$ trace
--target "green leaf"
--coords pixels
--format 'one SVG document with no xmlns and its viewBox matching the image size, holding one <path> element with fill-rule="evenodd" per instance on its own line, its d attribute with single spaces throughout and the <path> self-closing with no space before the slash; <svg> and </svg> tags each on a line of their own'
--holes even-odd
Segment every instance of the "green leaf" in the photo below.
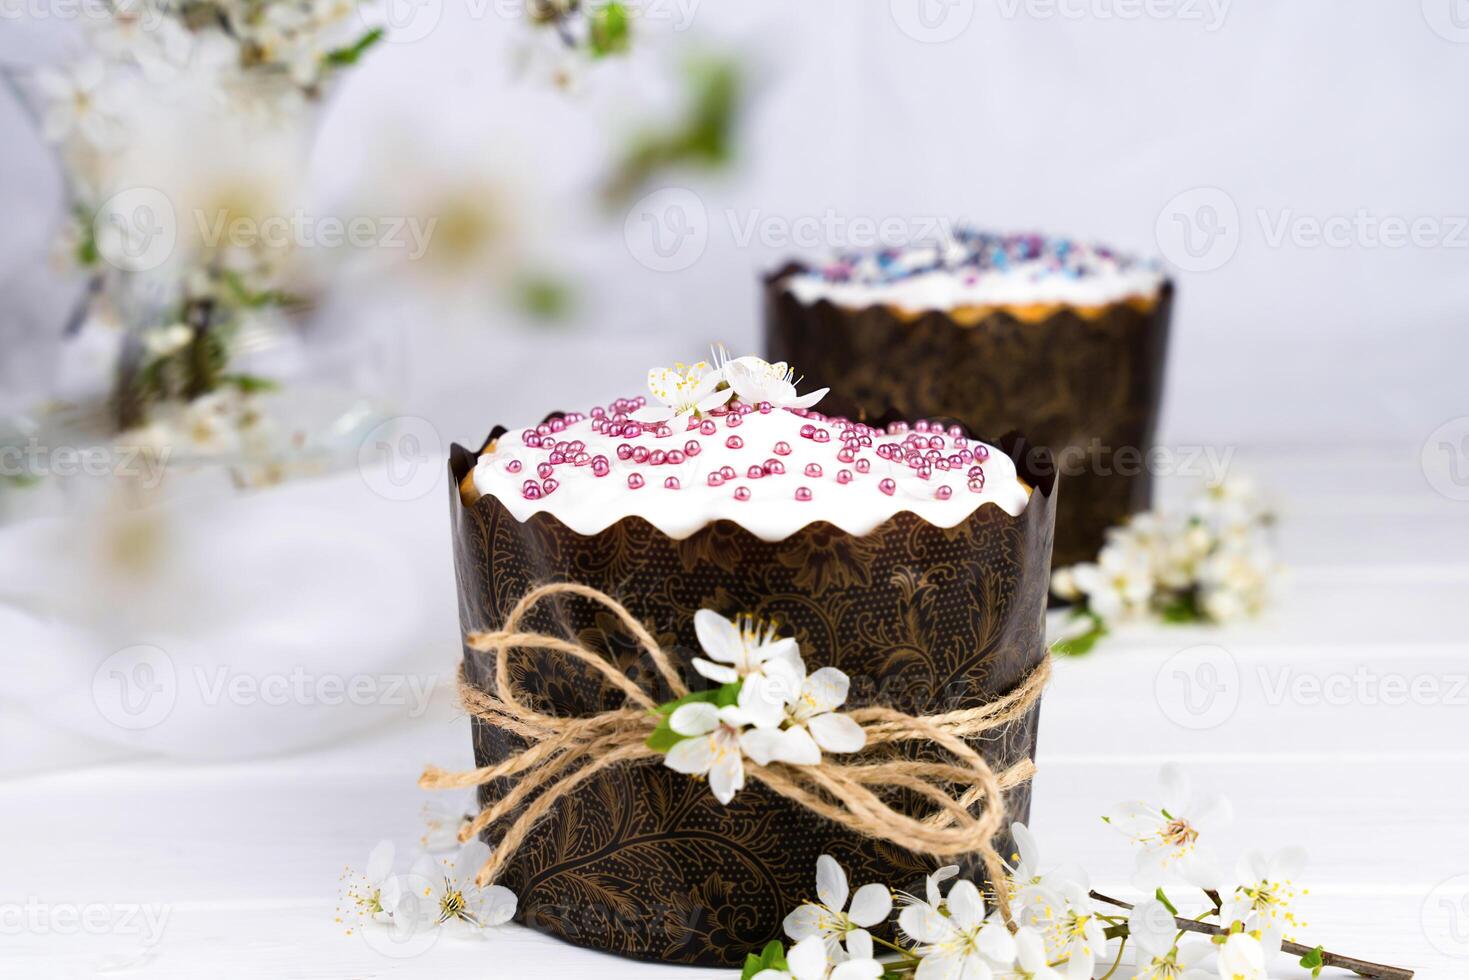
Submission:
<svg viewBox="0 0 1469 980">
<path fill-rule="evenodd" d="M 1162 887 L 1157 887 L 1155 895 L 1156 899 L 1176 918 L 1179 914 L 1178 910 L 1166 895 Z"/>
<path fill-rule="evenodd" d="M 358 62 L 363 54 L 381 40 L 386 32 L 381 28 L 372 28 L 350 46 L 333 50 L 323 55 L 322 59 L 323 63 L 336 67 L 342 67 L 354 65 Z"/>
<path fill-rule="evenodd" d="M 612 1 L 592 12 L 589 19 L 590 33 L 590 48 L 594 57 L 602 57 L 612 54 L 624 53 L 629 49 L 631 38 L 631 22 L 627 10 L 621 2 Z"/>
<path fill-rule="evenodd" d="M 1108 633 L 1107 625 L 1099 616 L 1088 610 L 1080 610 L 1075 614 L 1074 619 L 1090 619 L 1091 627 L 1077 635 L 1057 640 L 1051 647 L 1052 653 L 1063 656 L 1081 656 L 1089 653 L 1100 639 Z"/>
<path fill-rule="evenodd" d="M 243 394 L 252 394 L 276 390 L 280 387 L 277 381 L 264 377 L 242 373 L 233 373 L 221 376 L 220 380 L 222 384 L 232 386 Z"/>
<path fill-rule="evenodd" d="M 573 290 L 569 284 L 550 275 L 538 274 L 525 277 L 516 286 L 516 304 L 529 315 L 542 320 L 557 320 L 565 317 L 573 305 Z"/>
<path fill-rule="evenodd" d="M 691 167 L 718 170 L 733 160 L 737 118 L 741 105 L 742 81 L 737 64 L 728 60 L 699 60 L 691 63 L 688 70 L 689 107 L 685 116 L 670 127 L 647 131 L 635 137 L 603 188 L 604 200 L 611 205 L 626 203 L 641 188 L 669 169 Z"/>
<path fill-rule="evenodd" d="M 750 952 L 746 958 L 740 980 L 748 980 L 763 971 L 772 969 L 781 971 L 788 970 L 788 964 L 785 958 L 783 945 L 777 940 L 772 940 L 764 947 L 759 955 Z"/>
<path fill-rule="evenodd" d="M 1299 965 L 1304 968 L 1311 970 L 1312 978 L 1319 977 L 1325 967 L 1324 956 L 1324 950 L 1323 946 L 1318 946 L 1300 958 Z"/>
<path fill-rule="evenodd" d="M 1165 622 L 1175 624 L 1185 624 L 1203 622 L 1208 618 L 1198 604 L 1196 591 L 1190 590 L 1173 597 L 1159 609 L 1160 618 Z"/>
</svg>

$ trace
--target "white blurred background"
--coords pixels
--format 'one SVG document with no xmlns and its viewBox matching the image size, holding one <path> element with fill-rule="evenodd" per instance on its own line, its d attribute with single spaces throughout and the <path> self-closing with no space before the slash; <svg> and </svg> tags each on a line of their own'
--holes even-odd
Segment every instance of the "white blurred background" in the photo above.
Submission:
<svg viewBox="0 0 1469 980">
<path fill-rule="evenodd" d="M 335 95 L 311 166 L 314 185 L 334 189 L 376 166 L 389 169 L 399 193 L 465 170 L 506 191 L 518 241 L 576 284 L 575 311 L 551 330 L 496 309 L 454 324 L 409 305 L 405 410 L 433 419 L 448 439 L 475 440 L 488 425 L 626 391 L 651 361 L 695 353 L 713 338 L 747 349 L 759 343 L 757 274 L 800 249 L 779 242 L 826 219 L 896 219 L 912 229 L 943 217 L 1099 239 L 1168 259 L 1173 216 L 1218 202 L 1187 191 L 1217 187 L 1233 210 L 1218 212 L 1226 234 L 1203 272 L 1181 272 L 1163 438 L 1185 443 L 1417 443 L 1455 414 L 1469 337 L 1460 327 L 1469 296 L 1469 185 L 1462 179 L 1469 124 L 1447 110 L 1469 79 L 1468 21 L 1461 0 L 1384 3 L 1073 0 L 838 0 L 651 3 L 638 65 L 606 66 L 570 97 L 510 71 L 506 53 L 522 31 L 511 4 L 395 0 L 388 13 L 403 28 L 364 60 Z M 608 212 L 596 206 L 596 188 L 628 133 L 676 102 L 654 67 L 695 48 L 739 57 L 748 82 L 731 165 L 715 174 L 675 169 L 644 187 L 689 187 L 703 204 L 708 246 L 685 270 L 650 271 L 623 239 L 628 203 Z M 56 233 L 60 191 L 46 153 L 9 102 L 0 104 L 0 142 L 7 158 L 0 196 L 0 267 L 12 272 L 0 318 L 7 351 L 37 282 L 26 274 Z M 0 21 L 0 58 L 9 64 L 43 61 L 70 23 Z M 815 244 L 846 244 L 818 228 Z M 1420 221 L 1419 238 L 1391 230 Z M 525 371 L 553 359 L 561 371 Z"/>
</svg>

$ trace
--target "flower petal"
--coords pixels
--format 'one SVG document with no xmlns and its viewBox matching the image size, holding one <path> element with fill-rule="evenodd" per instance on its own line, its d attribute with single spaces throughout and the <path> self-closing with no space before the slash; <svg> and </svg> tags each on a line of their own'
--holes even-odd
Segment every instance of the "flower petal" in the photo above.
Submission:
<svg viewBox="0 0 1469 980">
<path fill-rule="evenodd" d="M 1020 865 L 1026 869 L 1031 875 L 1039 874 L 1039 848 L 1034 835 L 1024 823 L 1016 822 L 1011 825 L 1011 835 L 1018 853 Z"/>
<path fill-rule="evenodd" d="M 709 771 L 709 784 L 716 798 L 723 804 L 727 805 L 738 791 L 744 787 L 745 779 L 742 755 L 737 752 L 726 751 L 716 757 Z"/>
<path fill-rule="evenodd" d="M 846 753 L 857 752 L 865 746 L 867 737 L 865 730 L 848 715 L 837 713 L 826 713 L 808 719 L 807 724 L 817 745 L 828 752 L 837 753 Z"/>
<path fill-rule="evenodd" d="M 689 775 L 702 775 L 709 772 L 714 760 L 714 751 L 712 740 L 707 737 L 693 737 L 679 742 L 673 746 L 665 756 L 664 764 L 675 771 Z"/>
<path fill-rule="evenodd" d="M 845 908 L 849 894 L 848 880 L 844 871 L 834 858 L 823 853 L 818 859 L 816 884 L 818 899 L 832 911 L 840 911 Z"/>
<path fill-rule="evenodd" d="M 956 882 L 949 892 L 947 898 L 947 907 L 953 921 L 962 930 L 976 929 L 985 918 L 984 904 L 977 887 L 969 880 L 961 880 Z"/>
<path fill-rule="evenodd" d="M 850 687 L 850 680 L 847 674 L 836 668 L 827 666 L 819 669 L 808 676 L 802 686 L 802 695 L 813 703 L 813 713 L 822 713 L 831 711 L 841 706 L 847 698 Z"/>
<path fill-rule="evenodd" d="M 936 908 L 942 903 L 942 895 L 939 885 L 957 876 L 961 870 L 958 865 L 948 865 L 939 868 L 925 878 L 926 894 L 928 904 Z"/>
<path fill-rule="evenodd" d="M 799 980 L 820 980 L 824 977 L 828 964 L 827 948 L 824 940 L 819 934 L 811 934 L 796 944 L 786 955 L 786 959 L 790 974 Z"/>
<path fill-rule="evenodd" d="M 892 910 L 892 892 L 884 885 L 873 883 L 860 887 L 853 897 L 851 907 L 848 914 L 853 923 L 864 928 L 872 927 L 884 921 Z"/>
<path fill-rule="evenodd" d="M 672 407 L 648 405 L 633 412 L 629 417 L 634 421 L 647 424 L 654 424 L 671 420 L 676 414 Z"/>
<path fill-rule="evenodd" d="M 496 926 L 506 923 L 514 917 L 518 904 L 517 896 L 508 889 L 498 885 L 494 885 L 485 890 L 485 896 L 483 905 L 484 911 L 480 920 L 483 925 Z"/>
<path fill-rule="evenodd" d="M 391 873 L 395 855 L 395 846 L 392 840 L 383 840 L 375 846 L 369 857 L 366 870 L 366 876 L 369 882 L 378 885 L 385 881 Z"/>
<path fill-rule="evenodd" d="M 970 980 L 964 974 L 964 960 L 962 956 L 941 951 L 934 951 L 927 954 L 919 964 L 914 974 L 914 980 Z"/>
<path fill-rule="evenodd" d="M 742 714 L 749 719 L 749 723 L 761 728 L 774 728 L 779 726 L 785 718 L 785 697 L 786 685 L 778 680 L 755 674 L 746 677 L 738 696 L 738 706 Z"/>
<path fill-rule="evenodd" d="M 480 869 L 490 858 L 490 847 L 477 838 L 464 843 L 454 861 L 452 880 L 462 889 L 475 887 L 474 880 Z"/>
<path fill-rule="evenodd" d="M 696 672 L 708 679 L 720 684 L 734 683 L 739 680 L 739 675 L 735 668 L 713 663 L 698 656 L 692 659 L 692 664 Z"/>
<path fill-rule="evenodd" d="M 738 663 L 743 655 L 744 647 L 741 635 L 734 623 L 712 610 L 702 609 L 694 615 L 694 623 L 697 637 L 706 654 L 715 661 L 728 664 Z"/>
<path fill-rule="evenodd" d="M 992 960 L 1003 963 L 1013 962 L 1016 955 L 1016 941 L 1002 920 L 993 915 L 990 920 L 978 933 L 976 947 L 984 955 Z"/>
<path fill-rule="evenodd" d="M 820 749 L 807 731 L 801 728 L 793 728 L 780 732 L 780 747 L 777 757 L 778 761 L 794 765 L 818 765 L 821 760 Z"/>
<path fill-rule="evenodd" d="M 768 765 L 779 758 L 784 732 L 773 728 L 757 728 L 741 733 L 740 739 L 741 749 L 751 760 L 762 766 Z"/>
<path fill-rule="evenodd" d="M 854 958 L 837 965 L 830 974 L 830 980 L 877 980 L 885 974 L 883 965 L 870 956 L 860 958 Z"/>
<path fill-rule="evenodd" d="M 1039 972 L 1041 968 L 1048 965 L 1044 940 L 1036 930 L 1030 927 L 1021 927 L 1015 935 L 1017 962 L 1022 971 L 1033 974 Z"/>
<path fill-rule="evenodd" d="M 1128 915 L 1129 933 L 1142 950 L 1154 956 L 1164 956 L 1172 949 L 1177 931 L 1174 918 L 1161 901 L 1155 899 L 1138 903 Z"/>
<path fill-rule="evenodd" d="M 871 935 L 866 929 L 855 929 L 848 934 L 845 942 L 848 960 L 861 960 L 873 958 L 873 943 Z"/>
<path fill-rule="evenodd" d="M 827 914 L 825 910 L 818 906 L 810 903 L 805 903 L 789 913 L 783 921 L 783 929 L 789 938 L 800 941 L 812 936 L 820 936 L 820 923 Z"/>
<path fill-rule="evenodd" d="M 684 704 L 675 709 L 669 719 L 670 728 L 678 734 L 688 736 L 706 735 L 714 730 L 718 724 L 718 709 L 712 702 L 696 701 Z"/>
<path fill-rule="evenodd" d="M 831 390 L 828 388 L 821 388 L 786 401 L 784 407 L 797 408 L 808 408 L 819 402 Z"/>
<path fill-rule="evenodd" d="M 899 915 L 899 927 L 909 938 L 918 943 L 931 944 L 939 943 L 949 938 L 953 933 L 954 929 L 948 918 L 943 915 L 936 907 L 925 903 L 915 903 L 902 909 Z"/>
<path fill-rule="evenodd" d="M 732 388 L 726 388 L 715 392 L 700 399 L 694 407 L 701 413 L 705 413 L 723 405 L 731 399 L 735 393 Z"/>
</svg>

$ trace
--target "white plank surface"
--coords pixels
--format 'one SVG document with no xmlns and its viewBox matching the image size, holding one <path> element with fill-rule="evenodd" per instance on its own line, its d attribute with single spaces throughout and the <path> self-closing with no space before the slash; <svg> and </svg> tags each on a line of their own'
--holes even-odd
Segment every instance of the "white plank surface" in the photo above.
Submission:
<svg viewBox="0 0 1469 980">
<path fill-rule="evenodd" d="M 1292 570 L 1278 605 L 1263 621 L 1231 629 L 1135 628 L 1118 632 L 1087 658 L 1061 663 L 1044 706 L 1033 823 L 1053 859 L 1086 863 L 1099 886 L 1128 893 L 1129 853 L 1097 817 L 1115 801 L 1149 793 L 1159 763 L 1177 758 L 1197 780 L 1232 796 L 1238 816 L 1223 838 L 1229 848 L 1302 843 L 1311 853 L 1304 910 L 1309 937 L 1339 951 L 1416 968 L 1425 980 L 1469 978 L 1469 642 L 1462 627 L 1469 584 L 1469 506 L 1433 494 L 1417 470 L 1416 454 L 1404 450 L 1379 470 L 1365 468 L 1360 457 L 1257 456 L 1247 465 L 1282 496 L 1281 547 Z M 169 977 L 689 977 L 730 975 L 638 964 L 580 951 L 515 926 L 478 940 L 447 934 L 405 958 L 334 921 L 339 875 L 385 836 L 407 847 L 422 833 L 417 773 L 425 761 L 455 766 L 468 760 L 467 726 L 441 701 L 424 718 L 349 744 L 291 757 L 212 765 L 135 761 L 13 778 L 0 789 L 0 977 L 146 976 Z M 101 926 L 38 928 L 21 914 L 36 906 L 83 911 L 95 903 Z M 161 940 L 145 946 L 148 919 L 127 911 L 135 904 L 161 918 Z"/>
</svg>

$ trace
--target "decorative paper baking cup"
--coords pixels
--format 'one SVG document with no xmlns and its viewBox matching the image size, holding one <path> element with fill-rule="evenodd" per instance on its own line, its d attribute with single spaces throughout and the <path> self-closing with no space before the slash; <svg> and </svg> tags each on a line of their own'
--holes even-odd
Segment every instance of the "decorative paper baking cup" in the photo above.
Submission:
<svg viewBox="0 0 1469 980">
<path fill-rule="evenodd" d="M 1173 288 L 1165 282 L 1155 302 L 1132 300 L 1082 309 L 1062 305 L 913 312 L 878 306 L 850 310 L 824 300 L 804 305 L 784 287 L 785 279 L 806 267 L 793 263 L 767 277 L 765 303 L 767 357 L 797 365 L 808 387 L 832 387 L 874 416 L 891 410 L 900 418 L 951 418 L 973 432 L 1022 431 L 1055 454 L 1065 488 L 1058 501 L 1054 563 L 1059 568 L 1096 557 L 1106 529 L 1151 504 L 1152 478 L 1145 463 L 1153 444 L 1161 397 Z"/>
<path fill-rule="evenodd" d="M 719 520 L 678 541 L 639 518 L 625 518 L 596 534 L 580 535 L 544 513 L 518 522 L 495 497 L 460 496 L 477 455 L 455 445 L 450 460 L 453 531 L 462 630 L 467 633 L 499 627 L 517 600 L 537 584 L 576 581 L 614 595 L 684 664 L 699 651 L 692 620 L 699 608 L 767 617 L 797 638 L 807 663 L 837 666 L 853 679 L 847 706 L 882 703 L 919 715 L 979 705 L 1013 688 L 1045 655 L 1044 624 L 1054 517 L 1054 476 L 1028 466 L 1044 456 L 1012 437 L 1001 442 L 1033 489 L 1027 508 L 1015 518 L 989 503 L 952 529 L 940 529 L 905 511 L 858 537 L 818 520 L 782 541 L 765 542 L 731 521 Z M 844 830 L 751 782 L 727 807 L 718 803 L 705 785 L 655 763 L 615 767 L 587 781 L 537 828 L 498 881 L 518 894 L 520 922 L 576 944 L 640 959 L 712 966 L 733 966 L 780 933 L 782 918 L 810 896 L 816 858 L 829 852 L 847 869 L 854 886 L 880 880 L 922 895 L 922 877 L 940 863 Z M 560 634 L 613 654 L 640 685 L 662 691 L 656 676 L 605 609 L 571 598 L 546 602 L 526 619 L 526 629 Z M 598 712 L 622 705 L 609 686 L 553 653 L 514 659 L 525 673 L 516 680 L 560 714 Z M 980 749 L 996 772 L 1034 753 L 1038 708 Z M 498 763 L 515 744 L 507 733 L 476 718 L 472 726 L 477 765 Z M 491 689 L 493 661 L 465 647 L 466 675 L 473 684 Z M 1028 816 L 1030 791 L 1023 785 L 1005 801 L 1012 820 Z M 504 790 L 481 788 L 482 805 Z"/>
</svg>

